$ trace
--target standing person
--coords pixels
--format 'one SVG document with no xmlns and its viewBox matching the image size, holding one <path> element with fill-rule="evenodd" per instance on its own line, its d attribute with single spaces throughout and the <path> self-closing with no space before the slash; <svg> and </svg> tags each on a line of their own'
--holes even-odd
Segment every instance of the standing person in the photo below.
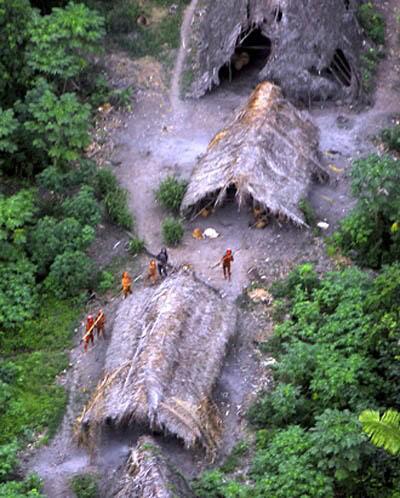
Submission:
<svg viewBox="0 0 400 498">
<path fill-rule="evenodd" d="M 106 338 L 105 330 L 105 326 L 106 318 L 104 313 L 102 309 L 100 309 L 97 314 L 95 322 L 96 324 L 97 336 L 100 337 Z"/>
<path fill-rule="evenodd" d="M 221 261 L 223 269 L 224 278 L 225 280 L 228 276 L 229 282 L 231 279 L 231 264 L 234 260 L 233 255 L 231 249 L 227 249 L 226 252 L 222 258 Z"/>
<path fill-rule="evenodd" d="M 84 351 L 86 354 L 88 347 L 90 340 L 93 345 L 94 343 L 94 336 L 93 332 L 94 324 L 94 319 L 92 315 L 88 315 L 85 328 L 86 329 L 86 333 L 84 337 Z"/>
<path fill-rule="evenodd" d="M 126 299 L 129 294 L 132 294 L 131 286 L 132 284 L 132 279 L 129 274 L 129 273 L 125 271 L 122 275 L 122 290 L 124 295 L 124 299 Z"/>
<path fill-rule="evenodd" d="M 167 274 L 167 271 L 168 255 L 167 251 L 165 247 L 163 247 L 160 252 L 156 257 L 156 258 L 158 262 L 158 270 L 161 277 L 164 275 L 166 278 Z"/>
<path fill-rule="evenodd" d="M 155 259 L 151 259 L 149 264 L 148 273 L 148 277 L 151 281 L 153 285 L 156 283 L 157 279 L 157 264 Z"/>
</svg>

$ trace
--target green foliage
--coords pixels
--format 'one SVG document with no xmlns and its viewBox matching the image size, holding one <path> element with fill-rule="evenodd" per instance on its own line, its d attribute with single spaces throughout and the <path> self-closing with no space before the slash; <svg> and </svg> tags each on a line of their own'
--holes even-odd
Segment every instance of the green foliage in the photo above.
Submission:
<svg viewBox="0 0 400 498">
<path fill-rule="evenodd" d="M 357 475 L 362 467 L 362 461 L 367 452 L 366 437 L 362 434 L 360 425 L 356 417 L 348 410 L 342 411 L 327 409 L 320 415 L 316 417 L 315 427 L 313 427 L 310 438 L 312 443 L 309 454 L 313 455 L 317 463 L 317 467 L 326 474 L 334 478 L 338 481 L 347 481 L 347 486 L 354 487 L 357 482 Z"/>
<path fill-rule="evenodd" d="M 319 280 L 312 264 L 310 263 L 304 263 L 291 271 L 287 279 L 274 283 L 271 288 L 271 292 L 275 298 L 281 298 L 286 296 L 291 297 L 295 294 L 297 288 L 299 288 L 309 293 L 319 285 Z"/>
<path fill-rule="evenodd" d="M 83 186 L 77 194 L 72 197 L 66 199 L 62 204 L 62 208 L 64 215 L 75 219 L 83 225 L 89 225 L 93 227 L 97 226 L 101 219 L 101 214 L 100 207 L 94 196 L 94 191 L 91 187 Z"/>
<path fill-rule="evenodd" d="M 161 228 L 164 242 L 168 245 L 178 245 L 181 241 L 183 237 L 184 233 L 184 228 L 182 223 L 179 219 L 168 217 L 163 221 Z"/>
<path fill-rule="evenodd" d="M 106 292 L 111 289 L 114 285 L 114 281 L 115 281 L 114 275 L 110 272 L 106 271 L 102 271 L 100 276 L 100 280 L 98 286 L 99 291 L 102 293 Z"/>
<path fill-rule="evenodd" d="M 382 447 L 391 454 L 396 455 L 400 453 L 400 412 L 389 408 L 381 417 L 379 411 L 371 410 L 365 410 L 360 414 L 359 419 L 362 424 L 364 430 L 371 439 L 371 442 L 378 447 Z"/>
<path fill-rule="evenodd" d="M 105 168 L 98 170 L 95 181 L 95 187 L 98 194 L 103 198 L 106 210 L 111 220 L 121 227 L 129 229 L 133 228 L 134 220 L 128 206 L 128 195 L 126 190 L 120 187 L 116 178 L 112 171 Z"/>
<path fill-rule="evenodd" d="M 18 121 L 15 119 L 13 109 L 3 110 L 0 106 L 0 152 L 5 152 L 12 153 L 16 151 L 17 147 L 13 139 L 13 134 L 18 126 Z"/>
<path fill-rule="evenodd" d="M 64 9 L 54 8 L 51 15 L 43 16 L 35 15 L 32 20 L 32 24 L 29 31 L 30 35 L 30 42 L 27 54 L 27 63 L 32 70 L 62 80 L 70 79 L 78 76 L 88 65 L 88 55 L 99 52 L 99 42 L 104 33 L 103 29 L 104 19 L 95 12 L 89 9 L 83 4 L 77 4 L 70 2 Z"/>
<path fill-rule="evenodd" d="M 158 188 L 155 193 L 156 198 L 163 208 L 171 211 L 175 213 L 179 212 L 179 209 L 183 199 L 187 186 L 187 182 L 178 179 L 172 176 L 169 176 L 161 182 Z"/>
<path fill-rule="evenodd" d="M 70 297 L 78 295 L 81 291 L 87 288 L 92 279 L 93 269 L 93 264 L 86 254 L 80 251 L 65 251 L 64 253 L 57 255 L 50 268 L 50 271 L 45 283 L 46 288 L 57 297 L 64 298 Z"/>
<path fill-rule="evenodd" d="M 110 95 L 110 100 L 113 105 L 119 108 L 124 109 L 130 110 L 131 108 L 132 97 L 133 91 L 132 87 L 125 87 L 127 88 L 117 89 L 112 91 Z"/>
<path fill-rule="evenodd" d="M 384 143 L 393 151 L 400 152 L 400 124 L 397 124 L 393 127 L 384 129 L 381 133 L 381 137 Z M 0 138 L 1 136 L 1 128 L 0 130 Z M 1 141 L 0 146 L 1 148 Z"/>
<path fill-rule="evenodd" d="M 66 218 L 62 221 L 58 221 L 51 217 L 46 216 L 40 219 L 31 234 L 31 238 L 29 248 L 32 255 L 32 259 L 37 265 L 40 274 L 46 274 L 57 255 L 61 254 L 68 250 L 71 251 L 84 251 L 94 239 L 95 235 L 94 229 L 88 225 L 83 226 L 74 218 Z"/>
<path fill-rule="evenodd" d="M 39 174 L 36 176 L 36 180 L 41 187 L 57 194 L 67 194 L 68 190 L 83 184 L 89 184 L 96 183 L 95 176 L 96 178 L 97 170 L 96 163 L 90 160 L 82 159 L 69 165 L 68 171 L 63 171 L 54 166 L 49 166 Z"/>
<path fill-rule="evenodd" d="M 29 38 L 29 28 L 31 24 L 33 15 L 33 10 L 30 5 L 29 0 L 0 0 L 0 45 L 1 49 L 0 54 L 0 106 L 10 106 L 21 96 L 30 76 L 30 72 L 27 66 L 25 56 L 25 48 Z"/>
<path fill-rule="evenodd" d="M 137 26 L 136 21 L 139 15 L 144 13 L 142 7 L 135 2 L 130 2 L 122 0 L 113 2 L 112 7 L 107 11 L 106 18 L 106 28 L 109 33 L 122 34 L 126 34 L 134 31 Z"/>
<path fill-rule="evenodd" d="M 32 220 L 36 209 L 34 204 L 35 198 L 35 192 L 31 190 L 20 190 L 17 194 L 7 197 L 0 196 L 0 259 L 13 259 L 21 255 L 21 250 L 26 242 L 27 238 L 27 228 Z"/>
<path fill-rule="evenodd" d="M 129 251 L 132 255 L 136 255 L 139 254 L 144 251 L 145 247 L 145 243 L 144 240 L 138 238 L 134 238 L 129 241 Z"/>
<path fill-rule="evenodd" d="M 24 127 L 32 134 L 32 144 L 39 152 L 46 152 L 56 165 L 61 165 L 78 159 L 81 152 L 90 142 L 88 130 L 89 126 L 90 108 L 89 104 L 82 104 L 74 93 L 65 93 L 58 97 L 47 84 L 43 82 L 27 94 L 28 109 L 30 116 L 24 123 Z"/>
<path fill-rule="evenodd" d="M 242 458 L 248 454 L 249 450 L 248 444 L 244 441 L 240 441 L 235 445 L 220 470 L 225 473 L 230 473 L 234 471 L 238 467 L 242 461 Z"/>
<path fill-rule="evenodd" d="M 367 94 L 372 92 L 375 88 L 375 82 L 378 65 L 381 59 L 385 58 L 385 54 L 383 50 L 379 50 L 374 47 L 366 47 L 363 51 L 360 58 L 361 78 L 362 86 L 364 90 Z"/>
<path fill-rule="evenodd" d="M 17 260 L 6 263 L 0 263 L 0 328 L 11 329 L 23 324 L 26 320 L 32 318 L 37 309 L 38 304 L 35 277 L 35 267 L 26 257 L 21 257 Z"/>
<path fill-rule="evenodd" d="M 248 412 L 248 417 L 251 423 L 259 427 L 281 427 L 292 423 L 301 422 L 306 414 L 306 399 L 302 396 L 300 387 L 290 384 L 279 383 L 273 391 L 267 393 L 257 400 L 252 406 Z"/>
<path fill-rule="evenodd" d="M 42 486 L 41 480 L 38 476 L 34 475 L 30 475 L 23 481 L 9 481 L 5 483 L 0 484 L 0 498 L 47 498 L 39 492 Z"/>
<path fill-rule="evenodd" d="M 273 496 L 277 498 L 288 498 L 294 496 L 302 496 L 328 498 L 334 496 L 333 483 L 332 479 L 316 468 L 316 462 L 310 451 L 312 444 L 311 436 L 298 426 L 290 426 L 285 430 L 279 431 L 272 440 L 266 449 L 258 450 L 253 463 L 252 476 L 258 478 L 256 483 L 254 497 Z"/>
<path fill-rule="evenodd" d="M 334 234 L 332 238 L 333 245 L 342 249 L 344 253 L 351 256 L 360 264 L 378 268 L 384 264 L 393 262 L 400 257 L 400 231 L 395 228 L 400 218 L 400 161 L 387 156 L 380 157 L 373 155 L 365 159 L 355 161 L 352 172 L 352 192 L 357 198 L 357 204 L 354 210 L 342 221 L 339 231 Z"/>
<path fill-rule="evenodd" d="M 358 18 L 361 25 L 369 38 L 374 42 L 378 44 L 385 44 L 385 23 L 383 15 L 379 13 L 375 7 L 372 2 L 366 2 L 359 6 L 358 11 Z"/>
<path fill-rule="evenodd" d="M 306 199 L 301 199 L 299 203 L 299 208 L 303 214 L 306 222 L 310 227 L 315 227 L 317 222 L 317 220 L 315 212 L 309 201 Z"/>
<path fill-rule="evenodd" d="M 17 452 L 19 448 L 17 443 L 15 441 L 10 443 L 0 445 L 0 482 L 2 482 L 8 478 L 15 468 L 17 464 Z"/>
<path fill-rule="evenodd" d="M 95 475 L 89 474 L 80 474 L 75 476 L 71 480 L 71 487 L 75 494 L 77 498 L 97 498 L 99 493 L 98 489 L 97 478 Z"/>
</svg>

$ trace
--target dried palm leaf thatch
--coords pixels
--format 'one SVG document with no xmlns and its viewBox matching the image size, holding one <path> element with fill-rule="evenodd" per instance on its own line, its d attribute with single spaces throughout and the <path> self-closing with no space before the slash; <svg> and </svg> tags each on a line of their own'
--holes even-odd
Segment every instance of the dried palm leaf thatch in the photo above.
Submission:
<svg viewBox="0 0 400 498">
<path fill-rule="evenodd" d="M 236 199 L 239 206 L 250 200 L 277 215 L 286 217 L 298 225 L 306 225 L 305 221 L 297 203 L 305 197 L 313 178 L 321 181 L 327 179 L 328 175 L 319 161 L 318 130 L 295 107 L 283 98 L 280 88 L 268 82 L 263 82 L 257 86 L 243 110 L 238 113 L 230 124 L 216 135 L 210 143 L 206 152 L 195 168 L 181 206 L 182 215 L 201 208 L 204 203 L 214 199 L 214 206 L 220 205 L 226 197 L 228 189 L 233 186 L 236 190 Z"/>
<path fill-rule="evenodd" d="M 161 429 L 180 437 L 188 448 L 198 442 L 212 452 L 217 446 L 220 430 L 220 420 L 218 412 L 211 399 L 212 390 L 222 365 L 228 341 L 235 331 L 236 315 L 234 306 L 224 301 L 216 291 L 198 280 L 192 272 L 182 270 L 166 279 L 158 288 L 147 288 L 121 303 L 115 322 L 111 342 L 108 349 L 105 369 L 106 374 L 78 420 L 78 432 L 82 443 L 92 438 L 106 425 L 124 427 L 140 424 L 147 424 L 153 429 Z"/>
<path fill-rule="evenodd" d="M 193 498 L 194 496 L 183 476 L 165 460 L 161 449 L 154 440 L 154 439 L 148 436 L 143 436 L 138 441 L 136 448 L 132 450 L 127 465 L 127 470 L 123 478 L 119 484 L 117 493 L 113 496 L 117 498 Z"/>
</svg>

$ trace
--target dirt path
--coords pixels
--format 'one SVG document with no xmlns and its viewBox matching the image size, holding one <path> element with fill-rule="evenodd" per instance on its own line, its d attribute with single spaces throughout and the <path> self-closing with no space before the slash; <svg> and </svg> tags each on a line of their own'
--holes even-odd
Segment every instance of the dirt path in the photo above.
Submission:
<svg viewBox="0 0 400 498">
<path fill-rule="evenodd" d="M 192 0 L 190 4 L 185 11 L 184 17 L 181 29 L 181 42 L 172 76 L 170 92 L 170 100 L 173 112 L 178 113 L 181 105 L 180 92 L 180 85 L 183 66 L 188 47 L 189 47 L 188 38 L 194 13 L 197 6 L 198 0 Z"/>
<path fill-rule="evenodd" d="M 172 173 L 188 180 L 198 156 L 205 151 L 211 138 L 231 117 L 233 112 L 247 100 L 255 81 L 251 74 L 225 84 L 198 101 L 180 101 L 179 85 L 191 22 L 198 0 L 193 0 L 185 12 L 181 35 L 182 43 L 174 69 L 170 92 L 158 92 L 151 88 L 137 93 L 134 114 L 115 136 L 118 146 L 112 158 L 120 181 L 130 194 L 129 205 L 136 218 L 136 231 L 153 253 L 163 244 L 159 226 L 166 215 L 157 205 L 154 198 L 154 190 L 163 178 Z M 261 231 L 249 229 L 250 216 L 247 211 L 238 212 L 236 206 L 228 205 L 207 219 L 200 218 L 188 223 L 183 243 L 170 251 L 170 259 L 176 266 L 185 263 L 193 265 L 198 276 L 217 289 L 230 300 L 235 301 L 250 282 L 256 267 L 262 281 L 268 282 L 282 274 L 297 263 L 306 260 L 314 261 L 320 270 L 328 269 L 330 263 L 325 254 L 323 242 L 306 231 L 274 224 Z M 319 128 L 321 148 L 326 154 L 327 164 L 334 164 L 337 169 L 328 185 L 314 187 L 309 196 L 319 219 L 327 221 L 331 232 L 353 203 L 348 192 L 347 172 L 354 157 L 374 150 L 370 137 L 390 122 L 391 117 L 400 111 L 399 86 L 400 82 L 399 31 L 396 16 L 400 7 L 397 0 L 382 2 L 388 28 L 387 57 L 380 65 L 374 105 L 358 114 L 348 107 L 332 105 L 323 109 L 313 109 L 309 115 Z M 99 450 L 95 468 L 86 453 L 76 449 L 71 439 L 71 427 L 78 407 L 82 405 L 81 394 L 82 384 L 91 389 L 102 372 L 106 344 L 99 344 L 98 350 L 83 358 L 78 348 L 71 353 L 73 366 L 65 383 L 71 387 L 71 401 L 61 429 L 50 445 L 37 453 L 29 465 L 30 469 L 38 472 L 45 480 L 45 490 L 50 498 L 70 498 L 67 481 L 76 472 L 98 470 L 110 479 L 126 457 L 129 447 L 137 437 L 134 433 L 110 435 Z M 260 368 L 254 345 L 260 334 L 270 333 L 270 324 L 260 321 L 260 309 L 241 311 L 237 340 L 232 345 L 215 391 L 217 402 L 224 416 L 225 433 L 221 459 L 243 433 L 243 412 L 251 394 L 259 386 Z M 164 451 L 186 475 L 193 476 L 207 464 L 200 453 L 185 451 L 175 439 L 160 438 Z M 212 265 L 219 259 L 227 247 L 237 251 L 231 284 L 223 280 L 220 268 L 213 269 Z M 196 241 L 190 234 L 195 227 L 212 227 L 221 234 L 216 240 Z"/>
</svg>

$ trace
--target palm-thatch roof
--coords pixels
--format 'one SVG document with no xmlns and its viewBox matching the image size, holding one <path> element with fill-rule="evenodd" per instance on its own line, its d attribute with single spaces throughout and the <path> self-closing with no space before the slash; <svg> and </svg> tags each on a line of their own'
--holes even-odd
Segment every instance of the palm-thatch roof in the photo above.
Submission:
<svg viewBox="0 0 400 498">
<path fill-rule="evenodd" d="M 254 82 L 268 80 L 278 84 L 289 98 L 303 101 L 306 105 L 311 101 L 324 101 L 328 99 L 355 100 L 362 96 L 360 55 L 363 49 L 363 37 L 357 19 L 357 6 L 360 0 L 292 0 L 198 0 L 192 22 L 187 45 L 182 87 L 186 95 L 198 98 L 220 83 L 223 76 L 222 68 L 233 66 L 232 59 L 238 52 L 246 51 L 250 56 L 250 63 L 247 68 L 251 67 L 252 59 L 259 60 L 254 65 Z M 270 52 L 260 51 L 251 40 L 256 32 L 270 42 Z"/>
<path fill-rule="evenodd" d="M 78 421 L 79 434 L 83 440 L 92 439 L 91 435 L 98 432 L 102 426 L 130 427 L 136 424 L 147 424 L 153 429 L 161 429 L 180 437 L 188 448 L 198 442 L 212 451 L 217 445 L 220 420 L 211 398 L 213 387 L 222 366 L 228 341 L 235 331 L 236 315 L 234 306 L 223 300 L 217 292 L 197 279 L 193 273 L 181 270 L 167 279 L 156 288 L 148 288 L 124 301 L 117 314 L 105 366 L 106 373 Z"/>
<path fill-rule="evenodd" d="M 298 205 L 299 201 L 306 196 L 313 177 L 320 180 L 328 177 L 319 160 L 318 129 L 308 120 L 290 103 L 283 98 L 280 88 L 268 82 L 263 82 L 258 85 L 250 97 L 245 107 L 238 113 L 230 124 L 216 135 L 210 143 L 204 156 L 200 159 L 195 168 L 181 206 L 181 213 L 185 214 L 201 207 L 211 201 L 217 206 L 223 202 L 230 187 L 236 187 L 236 199 L 239 205 L 250 199 L 277 215 L 284 215 L 298 225 L 304 225 L 305 221 Z"/>
<path fill-rule="evenodd" d="M 126 473 L 119 484 L 117 493 L 113 496 L 117 498 L 193 498 L 194 496 L 184 478 L 166 459 L 163 455 L 161 449 L 152 437 L 144 436 L 139 439 L 137 446 L 132 451 L 127 464 Z"/>
</svg>

